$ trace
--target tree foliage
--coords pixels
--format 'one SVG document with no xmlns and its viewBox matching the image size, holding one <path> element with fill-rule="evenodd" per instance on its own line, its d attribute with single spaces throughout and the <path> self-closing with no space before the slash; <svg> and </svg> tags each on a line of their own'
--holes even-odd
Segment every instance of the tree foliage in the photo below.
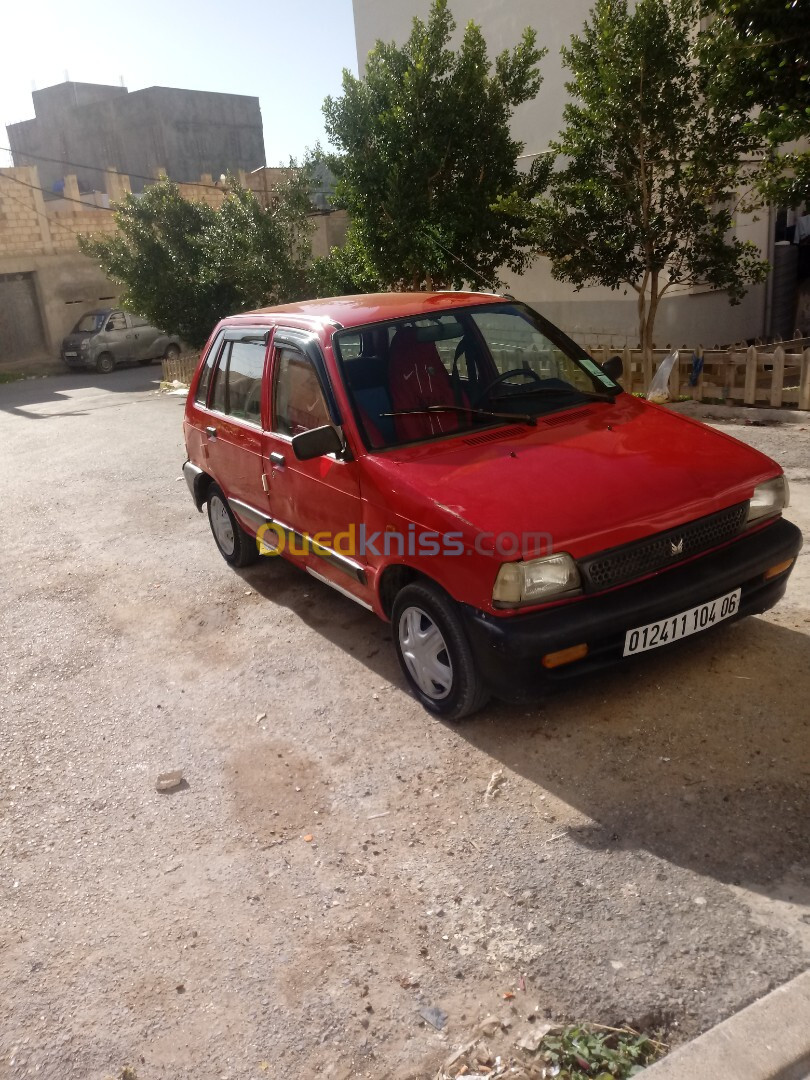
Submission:
<svg viewBox="0 0 810 1080">
<path fill-rule="evenodd" d="M 289 181 L 274 190 L 272 205 L 265 210 L 253 194 L 229 177 L 226 196 L 220 209 L 184 198 L 177 184 L 165 179 L 147 188 L 142 196 L 127 195 L 114 209 L 118 232 L 112 236 L 80 236 L 80 250 L 97 260 L 109 277 L 124 286 L 122 304 L 197 348 L 203 345 L 218 319 L 236 312 L 299 298 L 306 293 L 311 210 L 306 173 L 292 168 Z"/>
<path fill-rule="evenodd" d="M 730 92 L 737 94 L 751 111 L 751 126 L 766 142 L 769 150 L 761 176 L 761 186 L 770 201 L 797 203 L 810 198 L 810 153 L 799 149 L 783 150 L 784 145 L 810 138 L 810 5 L 804 0 L 706 0 L 706 12 L 713 17 L 709 30 L 715 56 L 720 54 L 726 58 L 723 68 Z"/>
<path fill-rule="evenodd" d="M 383 290 L 384 285 L 369 262 L 366 250 L 350 227 L 343 247 L 332 247 L 327 255 L 314 259 L 310 271 L 311 292 L 313 296 L 320 297 L 340 296 L 361 293 L 371 293 Z"/>
<path fill-rule="evenodd" d="M 567 86 L 572 99 L 564 110 L 564 127 L 551 153 L 561 155 L 561 167 L 551 174 L 547 192 L 533 205 L 534 235 L 539 251 L 551 259 L 553 275 L 578 287 L 599 284 L 615 290 L 628 285 L 638 294 L 639 337 L 649 372 L 655 320 L 660 297 L 677 285 L 706 283 L 727 291 L 730 302 L 739 302 L 748 283 L 761 280 L 767 269 L 756 247 L 733 236 L 734 209 L 743 175 L 742 157 L 753 147 L 743 107 L 730 96 L 709 99 L 707 89 L 713 74 L 704 64 L 701 41 L 695 33 L 698 11 L 694 0 L 640 0 L 631 12 L 625 0 L 598 0 L 582 32 L 563 52 L 563 59 L 572 76 Z"/>
<path fill-rule="evenodd" d="M 491 64 L 480 28 L 472 22 L 467 25 L 457 52 L 448 47 L 455 25 L 446 0 L 434 0 L 427 23 L 415 18 L 409 39 L 401 46 L 378 42 L 368 56 L 363 79 L 344 71 L 342 96 L 325 100 L 326 131 L 338 151 L 327 159 L 338 180 L 335 203 L 352 215 L 351 242 L 380 280 L 389 286 L 460 285 L 465 281 L 492 281 L 503 264 L 519 272 L 527 262 L 522 216 L 493 212 L 495 199 L 518 189 L 528 196 L 537 178 L 520 174 L 516 165 L 523 146 L 511 137 L 509 123 L 514 107 L 536 96 L 541 80 L 537 66 L 542 56 L 532 30 L 526 29 L 515 48 L 503 51 Z"/>
</svg>

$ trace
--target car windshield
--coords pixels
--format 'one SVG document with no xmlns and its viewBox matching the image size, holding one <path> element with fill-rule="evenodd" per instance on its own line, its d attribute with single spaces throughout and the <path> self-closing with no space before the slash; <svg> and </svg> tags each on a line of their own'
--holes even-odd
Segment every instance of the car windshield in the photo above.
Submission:
<svg viewBox="0 0 810 1080">
<path fill-rule="evenodd" d="M 104 323 L 106 317 L 106 313 L 87 313 L 81 317 L 74 328 L 74 333 L 98 331 Z"/>
<path fill-rule="evenodd" d="M 611 401 L 621 390 L 578 345 L 532 310 L 517 302 L 475 306 L 396 320 L 338 332 L 333 341 L 356 416 L 370 448 L 377 449 L 434 439 L 463 430 L 508 423 L 535 423 L 535 417 L 593 400 Z"/>
</svg>

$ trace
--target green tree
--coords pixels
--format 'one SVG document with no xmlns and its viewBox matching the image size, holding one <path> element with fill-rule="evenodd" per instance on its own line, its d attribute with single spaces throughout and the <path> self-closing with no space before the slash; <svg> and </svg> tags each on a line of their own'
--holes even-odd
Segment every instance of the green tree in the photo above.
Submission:
<svg viewBox="0 0 810 1080">
<path fill-rule="evenodd" d="M 542 56 L 532 30 L 526 29 L 517 45 L 490 62 L 480 28 L 472 22 L 466 27 L 458 52 L 448 48 L 455 24 L 445 0 L 434 0 L 427 23 L 414 18 L 411 34 L 403 46 L 378 42 L 367 58 L 365 77 L 358 79 L 344 69 L 342 96 L 325 100 L 326 131 L 338 152 L 327 159 L 338 180 L 335 203 L 351 214 L 350 238 L 376 276 L 388 286 L 415 288 L 492 281 L 503 264 L 518 272 L 527 262 L 522 216 L 494 212 L 496 198 L 519 189 L 526 197 L 536 189 L 536 176 L 520 174 L 516 161 L 524 147 L 510 136 L 509 122 L 515 106 L 536 96 L 541 80 L 537 65 Z"/>
<path fill-rule="evenodd" d="M 229 177 L 226 196 L 219 209 L 183 197 L 177 184 L 164 179 L 147 188 L 141 198 L 129 194 L 114 208 L 118 232 L 111 236 L 80 236 L 80 250 L 96 260 L 112 280 L 124 285 L 122 304 L 193 346 L 201 348 L 218 319 L 235 312 L 300 298 L 306 293 L 311 211 L 306 173 L 292 168 L 289 181 L 274 190 L 269 209 L 264 209 L 253 194 Z"/>
<path fill-rule="evenodd" d="M 320 297 L 337 296 L 381 291 L 384 287 L 374 269 L 369 263 L 366 250 L 358 241 L 357 237 L 350 227 L 343 247 L 332 247 L 327 255 L 314 259 L 310 271 L 311 291 L 313 296 Z"/>
<path fill-rule="evenodd" d="M 629 286 L 637 295 L 639 337 L 648 380 L 651 372 L 654 325 L 661 297 L 677 285 L 706 283 L 727 291 L 730 303 L 740 302 L 747 284 L 761 280 L 768 270 L 755 245 L 738 240 L 731 232 L 740 186 L 746 184 L 744 157 L 754 147 L 743 107 L 720 95 L 711 102 L 706 93 L 714 74 L 704 63 L 702 40 L 695 33 L 699 12 L 693 0 L 641 0 L 631 13 L 625 0 L 598 0 L 581 34 L 561 54 L 573 77 L 567 85 L 572 100 L 564 109 L 564 127 L 551 151 L 562 156 L 562 166 L 551 174 L 547 191 L 532 207 L 534 234 L 538 250 L 550 258 L 554 276 L 578 288 L 599 284 L 615 290 Z"/>
<path fill-rule="evenodd" d="M 710 31 L 715 51 L 727 58 L 722 67 L 728 84 L 726 92 L 735 92 L 751 112 L 751 125 L 764 139 L 768 148 L 766 164 L 760 175 L 760 186 L 770 200 L 795 204 L 810 198 L 810 152 L 799 150 L 783 151 L 783 145 L 810 138 L 810 5 L 804 0 L 706 0 L 706 13 L 712 17 Z"/>
</svg>

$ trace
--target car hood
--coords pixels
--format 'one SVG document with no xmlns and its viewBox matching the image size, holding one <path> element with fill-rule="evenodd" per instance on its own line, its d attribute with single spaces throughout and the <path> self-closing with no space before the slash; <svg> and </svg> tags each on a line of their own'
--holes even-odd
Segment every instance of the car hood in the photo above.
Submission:
<svg viewBox="0 0 810 1080">
<path fill-rule="evenodd" d="M 63 348 L 78 347 L 81 343 L 83 341 L 95 336 L 96 331 L 89 331 L 85 332 L 72 332 L 64 337 L 62 341 Z"/>
<path fill-rule="evenodd" d="M 621 393 L 614 404 L 591 403 L 538 418 L 537 427 L 515 425 L 468 433 L 453 439 L 397 449 L 367 456 L 368 498 L 428 530 L 461 530 L 466 538 L 489 534 L 482 547 L 497 550 L 496 539 L 510 533 L 516 540 L 502 541 L 501 554 L 530 555 L 564 550 L 577 558 L 663 531 L 750 498 L 756 484 L 781 472 L 778 465 L 761 453 L 701 423 Z"/>
</svg>

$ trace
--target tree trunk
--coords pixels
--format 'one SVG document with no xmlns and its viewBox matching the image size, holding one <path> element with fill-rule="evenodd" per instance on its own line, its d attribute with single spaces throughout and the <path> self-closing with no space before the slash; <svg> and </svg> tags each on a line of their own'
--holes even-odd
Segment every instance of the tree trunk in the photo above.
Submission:
<svg viewBox="0 0 810 1080">
<path fill-rule="evenodd" d="M 650 291 L 648 300 L 646 287 L 647 283 L 646 274 L 642 290 L 639 294 L 638 305 L 640 346 L 642 354 L 643 378 L 643 386 L 645 394 L 649 389 L 653 374 L 653 359 L 654 329 L 659 301 L 659 271 L 652 271 L 649 276 Z"/>
</svg>

